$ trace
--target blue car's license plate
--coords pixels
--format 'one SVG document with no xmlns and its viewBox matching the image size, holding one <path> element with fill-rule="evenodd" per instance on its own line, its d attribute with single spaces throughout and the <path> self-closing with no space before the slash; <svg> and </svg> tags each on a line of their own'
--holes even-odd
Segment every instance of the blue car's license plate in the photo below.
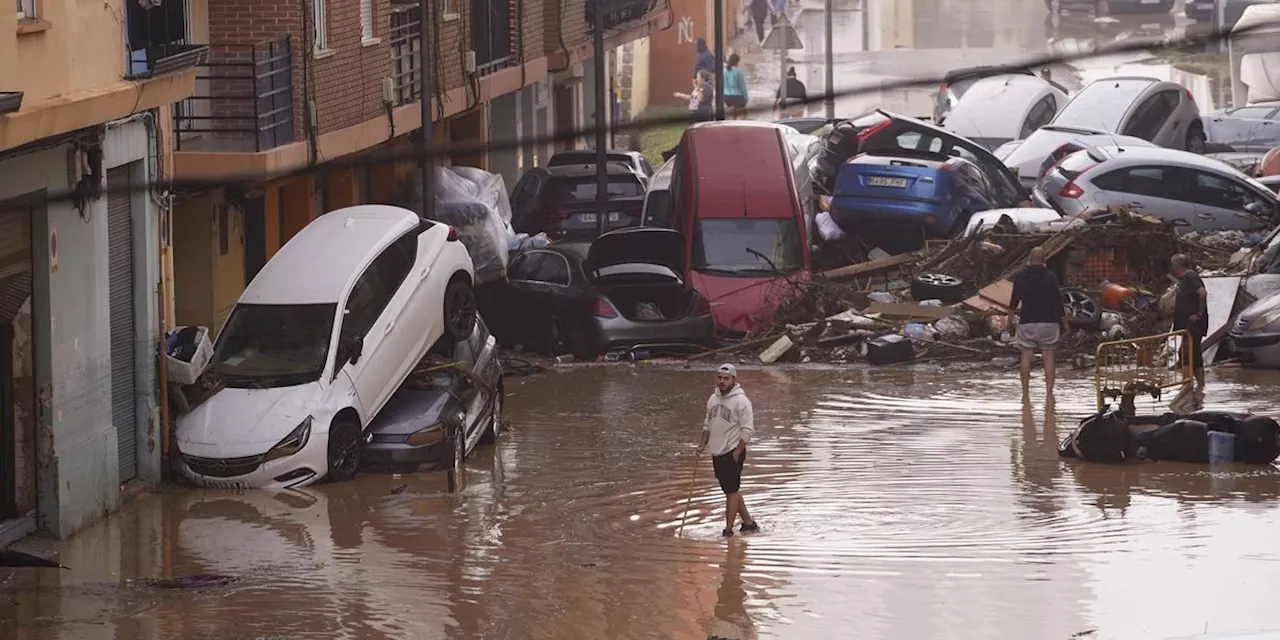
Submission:
<svg viewBox="0 0 1280 640">
<path fill-rule="evenodd" d="M 877 176 L 872 176 L 868 178 L 868 185 L 873 186 L 877 186 L 903 188 L 907 187 L 907 179 L 903 178 L 893 178 Z"/>
</svg>

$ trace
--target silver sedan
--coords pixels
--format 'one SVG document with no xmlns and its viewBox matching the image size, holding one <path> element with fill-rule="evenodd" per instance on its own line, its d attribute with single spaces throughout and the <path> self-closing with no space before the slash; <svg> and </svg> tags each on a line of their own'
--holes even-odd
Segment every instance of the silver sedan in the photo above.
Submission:
<svg viewBox="0 0 1280 640">
<path fill-rule="evenodd" d="M 1274 226 L 1280 214 L 1276 196 L 1266 186 L 1219 161 L 1187 152 L 1153 147 L 1111 147 L 1096 147 L 1071 154 L 1052 167 L 1036 185 L 1032 195 L 1037 205 L 1052 207 L 1069 218 L 1088 210 L 1113 206 L 1127 207 L 1172 222 L 1187 231 L 1243 230 Z"/>
</svg>

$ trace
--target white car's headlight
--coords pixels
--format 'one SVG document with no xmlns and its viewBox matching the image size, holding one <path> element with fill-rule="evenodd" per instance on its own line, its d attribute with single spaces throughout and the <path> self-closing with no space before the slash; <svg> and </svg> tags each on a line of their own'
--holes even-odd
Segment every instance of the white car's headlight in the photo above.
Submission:
<svg viewBox="0 0 1280 640">
<path fill-rule="evenodd" d="M 266 454 L 265 461 L 291 456 L 301 451 L 308 444 L 313 418 L 309 416 L 301 423 Z"/>
<path fill-rule="evenodd" d="M 1249 324 L 1249 330 L 1260 330 L 1264 328 L 1277 320 L 1280 320 L 1280 306 L 1274 309 L 1261 315 Z"/>
</svg>

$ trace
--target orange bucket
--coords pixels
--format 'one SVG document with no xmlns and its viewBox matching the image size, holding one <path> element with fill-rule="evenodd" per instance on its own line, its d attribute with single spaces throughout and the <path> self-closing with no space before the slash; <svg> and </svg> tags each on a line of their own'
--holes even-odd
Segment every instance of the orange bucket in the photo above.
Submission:
<svg viewBox="0 0 1280 640">
<path fill-rule="evenodd" d="M 1115 310 L 1126 309 L 1131 305 L 1136 303 L 1138 293 L 1134 290 L 1123 286 L 1108 282 L 1103 284 L 1100 295 L 1100 299 L 1104 307 Z"/>
</svg>

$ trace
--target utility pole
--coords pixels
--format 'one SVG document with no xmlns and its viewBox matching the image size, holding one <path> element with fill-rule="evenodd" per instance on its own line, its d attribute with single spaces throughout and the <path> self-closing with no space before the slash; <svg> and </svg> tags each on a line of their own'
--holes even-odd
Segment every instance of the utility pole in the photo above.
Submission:
<svg viewBox="0 0 1280 640">
<path fill-rule="evenodd" d="M 824 26 L 825 82 L 826 94 L 824 99 L 825 117 L 829 119 L 835 119 L 834 76 L 833 40 L 833 0 L 824 0 Z M 866 0 L 862 0 L 864 18 Z"/>
<path fill-rule="evenodd" d="M 725 60 L 724 51 L 723 4 L 724 0 L 713 0 L 714 6 L 713 14 L 714 22 L 714 45 L 716 65 L 715 72 L 715 105 L 714 112 L 716 120 L 725 120 L 725 115 L 723 94 L 724 86 L 724 70 Z"/>
<path fill-rule="evenodd" d="M 421 216 L 426 219 L 435 219 L 434 185 L 433 136 L 432 102 L 431 97 L 431 60 L 428 37 L 430 21 L 429 0 L 419 0 L 420 22 L 420 56 L 419 65 L 421 132 L 420 158 L 422 175 L 422 194 L 423 200 Z"/>
<path fill-rule="evenodd" d="M 860 14 L 861 20 L 862 51 L 869 51 L 869 40 L 870 36 L 869 19 L 869 7 L 871 0 L 861 0 L 861 10 Z"/>
<path fill-rule="evenodd" d="M 604 44 L 604 0 L 594 0 L 595 7 L 593 25 L 593 43 L 595 54 L 594 64 L 596 168 L 597 186 L 596 201 L 598 234 L 602 235 L 608 231 L 608 195 L 607 132 L 605 122 L 607 84 L 606 83 L 606 54 Z"/>
</svg>

